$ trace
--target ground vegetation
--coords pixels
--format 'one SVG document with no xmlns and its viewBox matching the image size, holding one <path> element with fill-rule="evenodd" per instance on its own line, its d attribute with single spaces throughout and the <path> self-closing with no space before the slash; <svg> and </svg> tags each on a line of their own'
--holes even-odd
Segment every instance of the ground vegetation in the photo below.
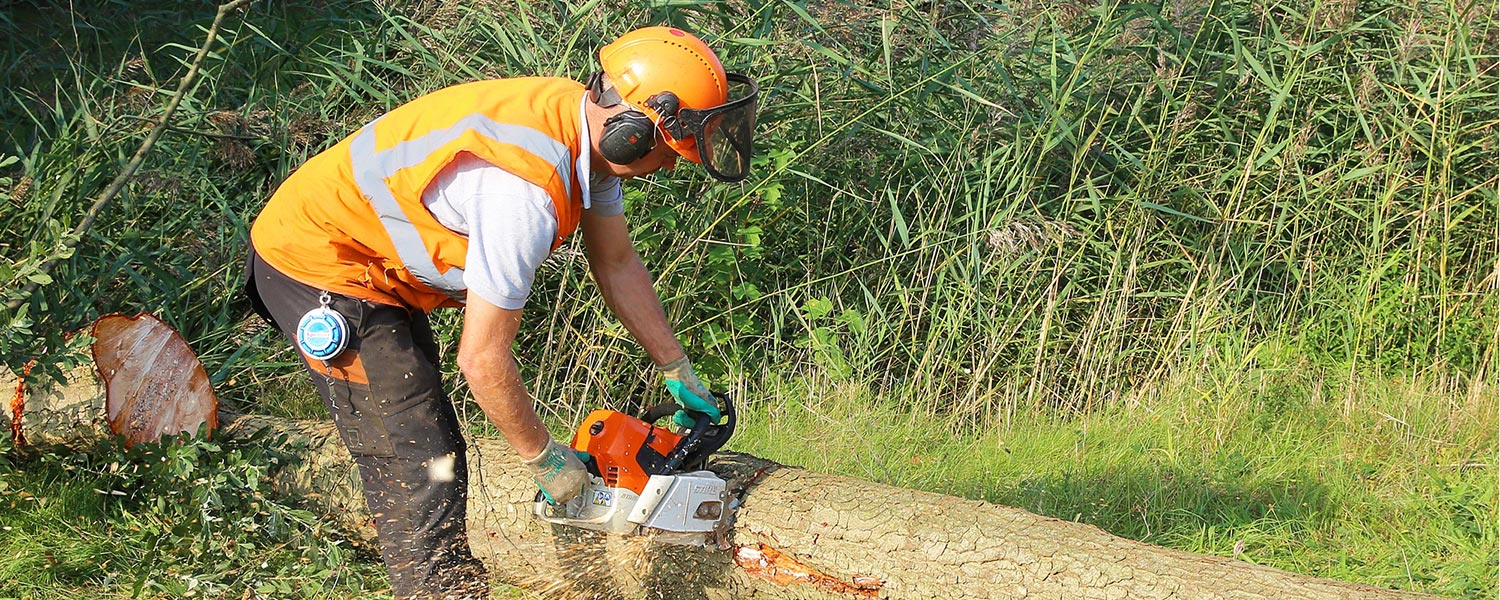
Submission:
<svg viewBox="0 0 1500 600">
<path fill-rule="evenodd" d="M 73 231 L 167 106 L 216 12 L 212 4 L 179 1 L 58 3 L 6 2 L 0 13 L 0 248 L 0 358 L 40 386 L 87 359 L 85 327 L 101 313 L 151 311 L 180 330 L 200 355 L 226 407 L 281 416 L 319 417 L 322 409 L 286 344 L 251 315 L 238 290 L 248 225 L 273 188 L 302 161 L 387 109 L 428 91 L 473 78 L 541 74 L 584 79 L 597 44 L 638 25 L 668 22 L 703 34 L 732 69 L 754 73 L 763 85 L 754 177 L 722 186 L 691 166 L 626 186 L 632 229 L 671 315 L 708 380 L 740 397 L 747 420 L 735 448 L 816 469 L 1013 505 L 1158 544 L 1230 556 L 1304 573 L 1459 597 L 1494 597 L 1497 587 L 1497 342 L 1500 338 L 1500 20 L 1493 5 L 1467 0 L 1166 0 L 1154 3 L 915 1 L 429 2 L 252 3 L 229 19 L 143 167 L 75 240 Z M 218 486 L 271 460 L 246 448 L 191 446 L 212 469 L 182 481 L 196 505 L 226 507 L 179 534 L 140 523 L 182 516 L 157 502 L 129 506 L 96 479 L 135 462 L 115 451 L 44 460 L 8 451 L 0 473 L 0 542 L 26 565 L 0 581 L 0 597 L 190 596 L 174 574 L 209 577 L 216 594 L 250 594 L 279 577 L 308 580 L 318 548 L 338 542 L 291 512 L 247 510 L 260 497 Z M 574 246 L 563 247 L 539 279 L 518 351 L 531 390 L 559 433 L 597 406 L 632 408 L 666 399 L 648 362 L 603 305 Z M 213 544 L 279 548 L 260 575 L 219 572 L 190 553 L 205 534 Z M 308 596 L 379 594 L 379 573 L 364 562 L 324 587 L 295 587 Z M 140 561 L 86 563 L 108 544 L 138 548 Z M 439 315 L 440 344 L 453 355 L 457 314 Z M 475 435 L 496 433 L 466 404 Z M 449 364 L 453 396 L 467 393 Z"/>
</svg>

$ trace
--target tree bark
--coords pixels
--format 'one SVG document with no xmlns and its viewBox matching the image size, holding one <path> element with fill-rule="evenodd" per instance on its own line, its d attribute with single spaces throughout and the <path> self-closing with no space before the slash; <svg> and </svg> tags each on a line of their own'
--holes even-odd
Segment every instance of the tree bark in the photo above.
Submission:
<svg viewBox="0 0 1500 600">
<path fill-rule="evenodd" d="M 1300 575 L 1226 558 L 1171 550 L 1113 536 L 1093 526 L 1038 516 L 1023 510 L 808 471 L 743 454 L 723 453 L 709 468 L 747 489 L 727 551 L 654 544 L 642 537 L 622 538 L 544 524 L 529 514 L 535 486 L 503 440 L 477 439 L 470 442 L 470 543 L 496 580 L 558 598 L 767 599 L 891 598 L 1248 599 L 1380 599 L 1436 597 Z M 277 490 L 336 521 L 366 541 L 373 536 L 355 468 L 330 423 L 223 413 L 217 435 L 230 439 L 270 428 L 278 445 L 303 459 L 277 474 Z M 110 434 L 104 422 L 104 391 L 91 372 L 81 371 L 65 387 L 28 395 L 21 415 L 26 437 L 33 446 L 86 444 Z M 11 415 L 0 416 L 0 426 L 10 427 Z M 6 376 L 0 386 L 17 384 Z"/>
</svg>

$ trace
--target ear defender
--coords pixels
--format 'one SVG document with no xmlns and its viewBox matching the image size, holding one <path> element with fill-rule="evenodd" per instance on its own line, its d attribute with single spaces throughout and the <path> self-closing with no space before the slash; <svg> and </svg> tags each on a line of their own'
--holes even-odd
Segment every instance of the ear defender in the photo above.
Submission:
<svg viewBox="0 0 1500 600">
<path fill-rule="evenodd" d="M 623 165 L 640 160 L 654 148 L 656 139 L 654 122 L 642 112 L 632 109 L 609 117 L 602 126 L 603 130 L 598 144 L 601 156 L 610 162 Z M 604 73 L 600 71 L 593 74 L 586 84 L 590 100 L 601 107 L 607 108 L 620 105 L 623 101 L 614 87 L 606 87 L 603 80 Z"/>
<path fill-rule="evenodd" d="M 603 125 L 603 130 L 599 143 L 600 155 L 612 163 L 623 165 L 632 163 L 644 157 L 654 148 L 656 139 L 654 122 L 644 114 L 635 110 L 628 110 L 608 118 Z"/>
</svg>

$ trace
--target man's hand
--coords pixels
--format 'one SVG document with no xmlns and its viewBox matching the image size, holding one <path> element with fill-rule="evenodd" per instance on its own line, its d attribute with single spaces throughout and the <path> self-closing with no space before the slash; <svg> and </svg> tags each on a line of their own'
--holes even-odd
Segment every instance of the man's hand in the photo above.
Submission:
<svg viewBox="0 0 1500 600">
<path fill-rule="evenodd" d="M 665 365 L 658 365 L 657 369 L 662 373 L 666 385 L 678 403 L 687 409 L 708 415 L 712 423 L 717 423 L 722 415 L 718 407 L 716 398 L 698 379 L 688 358 L 686 356 Z M 674 422 L 681 427 L 695 427 L 695 419 L 683 411 L 678 411 L 674 416 Z"/>
<path fill-rule="evenodd" d="M 589 479 L 587 470 L 574 451 L 550 439 L 547 445 L 540 455 L 525 462 L 535 481 L 550 503 L 565 503 L 579 496 Z"/>
</svg>

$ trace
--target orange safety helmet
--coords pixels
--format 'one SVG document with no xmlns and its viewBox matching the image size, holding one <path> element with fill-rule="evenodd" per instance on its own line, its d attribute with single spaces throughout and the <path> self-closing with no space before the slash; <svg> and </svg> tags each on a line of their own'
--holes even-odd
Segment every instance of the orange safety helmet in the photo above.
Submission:
<svg viewBox="0 0 1500 600">
<path fill-rule="evenodd" d="M 681 156 L 703 165 L 716 179 L 738 182 L 748 176 L 758 88 L 754 80 L 744 75 L 726 72 L 715 53 L 699 38 L 679 29 L 658 26 L 638 29 L 622 36 L 601 49 L 599 57 L 607 88 L 597 73 L 589 84 L 595 101 L 605 107 L 625 102 L 648 119 L 661 131 L 663 140 Z M 655 143 L 653 133 L 641 141 L 644 154 Z"/>
</svg>

